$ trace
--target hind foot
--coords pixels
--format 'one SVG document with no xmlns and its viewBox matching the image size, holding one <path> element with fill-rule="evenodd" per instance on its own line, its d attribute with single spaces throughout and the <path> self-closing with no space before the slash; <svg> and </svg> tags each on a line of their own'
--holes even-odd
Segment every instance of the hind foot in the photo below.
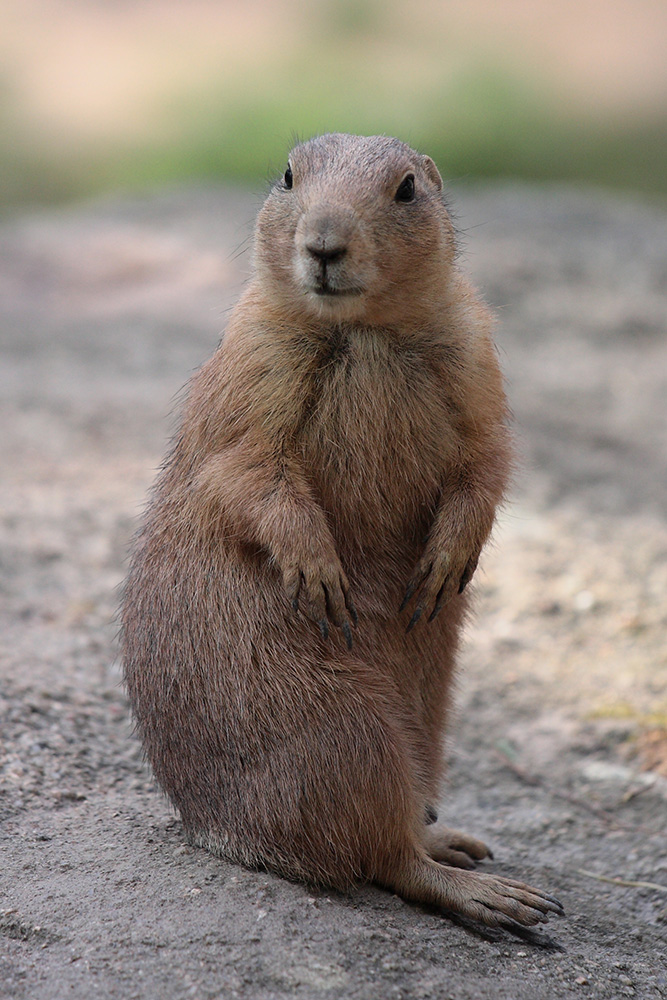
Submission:
<svg viewBox="0 0 667 1000">
<path fill-rule="evenodd" d="M 437 862 L 468 870 L 473 869 L 478 861 L 488 858 L 493 859 L 493 855 L 490 849 L 481 841 L 462 832 L 438 824 L 425 827 L 423 834 L 423 844 L 430 857 Z"/>
<path fill-rule="evenodd" d="M 466 871 L 438 863 L 422 854 L 416 854 L 393 878 L 384 882 L 406 899 L 433 905 L 479 922 L 488 926 L 515 930 L 517 924 L 529 927 L 546 922 L 550 914 L 563 915 L 563 908 L 559 901 L 550 895 L 524 883 L 484 873 Z"/>
<path fill-rule="evenodd" d="M 529 927 L 547 922 L 549 914 L 563 915 L 563 905 L 552 896 L 524 883 L 484 873 L 454 872 L 450 873 L 455 877 L 448 887 L 452 897 L 444 906 L 489 926 L 512 929 L 518 924 Z"/>
</svg>

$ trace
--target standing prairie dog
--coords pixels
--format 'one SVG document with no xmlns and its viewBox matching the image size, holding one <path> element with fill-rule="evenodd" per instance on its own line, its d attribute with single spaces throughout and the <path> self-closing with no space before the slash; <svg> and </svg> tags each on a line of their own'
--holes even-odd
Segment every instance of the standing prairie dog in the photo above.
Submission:
<svg viewBox="0 0 667 1000">
<path fill-rule="evenodd" d="M 442 743 L 468 584 L 506 488 L 510 456 L 503 385 L 490 335 L 490 316 L 456 266 L 454 231 L 441 196 L 442 180 L 432 160 L 395 139 L 331 134 L 298 145 L 257 218 L 253 275 L 218 350 L 191 380 L 180 429 L 156 484 L 136 543 L 122 606 L 122 637 L 126 682 L 141 738 L 157 779 L 179 809 L 190 840 L 230 860 L 342 889 L 359 880 L 372 880 L 404 896 L 496 926 L 533 925 L 562 910 L 555 899 L 525 884 L 469 870 L 489 853 L 485 844 L 432 822 L 442 771 Z"/>
</svg>

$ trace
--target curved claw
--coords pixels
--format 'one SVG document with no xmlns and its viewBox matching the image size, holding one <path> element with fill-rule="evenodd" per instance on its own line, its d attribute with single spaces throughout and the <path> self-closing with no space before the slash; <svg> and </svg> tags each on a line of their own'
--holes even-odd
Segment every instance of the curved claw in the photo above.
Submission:
<svg viewBox="0 0 667 1000">
<path fill-rule="evenodd" d="M 428 577 L 433 568 L 432 563 L 424 564 L 422 561 L 417 567 L 412 577 L 407 586 L 403 600 L 399 608 L 399 613 L 403 611 L 418 589 Z"/>
<path fill-rule="evenodd" d="M 473 576 L 477 566 L 477 559 L 469 561 L 465 568 L 460 580 L 458 590 L 458 595 L 463 592 Z"/>
<path fill-rule="evenodd" d="M 435 605 L 428 619 L 429 622 L 433 621 L 446 602 L 447 586 L 448 581 L 445 582 L 438 593 Z"/>
<path fill-rule="evenodd" d="M 286 595 L 294 612 L 303 614 L 318 626 L 322 639 L 326 641 L 330 636 L 331 625 L 340 629 L 348 649 L 352 648 L 352 633 L 351 622 L 355 627 L 358 622 L 358 615 L 350 591 L 348 580 L 340 566 L 335 569 L 323 562 L 323 566 L 307 569 L 294 565 L 287 567 L 282 574 Z"/>
<path fill-rule="evenodd" d="M 406 629 L 406 633 L 409 633 L 412 629 L 417 623 L 421 617 L 423 612 L 423 606 L 418 606 L 414 612 Z"/>
<path fill-rule="evenodd" d="M 462 593 L 474 574 L 478 560 L 478 555 L 473 555 L 461 570 L 461 563 L 455 553 L 443 551 L 435 556 L 428 557 L 422 556 L 408 584 L 399 612 L 403 611 L 413 597 L 417 595 L 417 606 L 407 627 L 407 632 L 411 631 L 426 610 L 428 622 L 432 622 L 448 602 L 458 594 Z"/>
<path fill-rule="evenodd" d="M 417 589 L 417 585 L 411 582 L 408 585 L 403 599 L 399 608 L 399 613 L 403 611 L 411 599 Z"/>
</svg>

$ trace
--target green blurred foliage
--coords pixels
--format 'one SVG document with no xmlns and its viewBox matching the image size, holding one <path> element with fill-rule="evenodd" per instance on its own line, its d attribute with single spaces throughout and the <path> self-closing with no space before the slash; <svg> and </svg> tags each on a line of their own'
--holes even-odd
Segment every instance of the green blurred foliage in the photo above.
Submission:
<svg viewBox="0 0 667 1000">
<path fill-rule="evenodd" d="M 374 84 L 371 70 L 346 75 L 333 86 L 320 58 L 306 89 L 301 86 L 298 73 L 288 74 L 277 92 L 238 97 L 231 102 L 227 93 L 212 90 L 183 108 L 179 141 L 128 149 L 122 159 L 109 153 L 106 159 L 121 184 L 146 183 L 193 178 L 226 178 L 254 182 L 279 173 L 293 142 L 326 131 L 395 135 L 432 156 L 448 181 L 501 177 L 549 181 L 585 182 L 657 194 L 667 193 L 667 120 L 626 121 L 565 117 L 535 85 L 528 85 L 500 68 L 469 70 L 452 81 L 438 82 L 417 94 L 407 89 L 392 95 Z"/>
<path fill-rule="evenodd" d="M 548 181 L 590 182 L 661 195 L 667 192 L 667 116 L 605 115 L 563 108 L 545 82 L 513 62 L 473 53 L 454 68 L 445 57 L 438 59 L 438 38 L 424 41 L 424 59 L 412 52 L 413 62 L 395 72 L 393 59 L 415 48 L 415 39 L 401 38 L 401 19 L 389 18 L 382 0 L 321 0 L 291 50 L 265 66 L 249 60 L 242 74 L 232 75 L 223 67 L 204 84 L 166 88 L 161 105 L 154 109 L 155 125 L 136 135 L 72 141 L 36 129 L 21 115 L 9 81 L 0 90 L 0 209 L 28 203 L 51 203 L 97 192 L 192 180 L 235 180 L 255 185 L 282 170 L 292 140 L 327 131 L 394 134 L 434 157 L 447 181 L 501 177 Z"/>
</svg>

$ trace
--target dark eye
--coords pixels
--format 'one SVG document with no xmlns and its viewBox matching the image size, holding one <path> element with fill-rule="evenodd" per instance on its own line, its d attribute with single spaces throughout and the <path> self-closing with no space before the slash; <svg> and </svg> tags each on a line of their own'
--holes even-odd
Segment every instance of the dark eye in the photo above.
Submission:
<svg viewBox="0 0 667 1000">
<path fill-rule="evenodd" d="M 415 194 L 415 179 L 413 174 L 408 174 L 401 183 L 396 191 L 395 200 L 398 202 L 410 202 L 414 200 Z"/>
<path fill-rule="evenodd" d="M 293 175 L 292 170 L 290 165 L 288 164 L 283 177 L 283 184 L 286 189 L 291 189 L 293 186 Z"/>
</svg>

